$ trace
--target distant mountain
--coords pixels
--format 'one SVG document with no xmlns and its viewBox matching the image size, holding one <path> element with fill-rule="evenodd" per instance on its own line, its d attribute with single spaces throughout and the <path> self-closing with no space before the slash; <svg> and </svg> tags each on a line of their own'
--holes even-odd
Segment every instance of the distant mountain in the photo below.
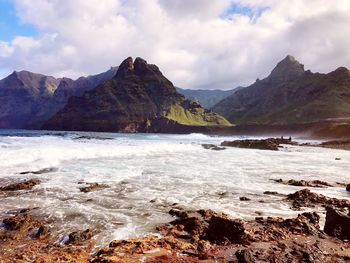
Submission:
<svg viewBox="0 0 350 263">
<path fill-rule="evenodd" d="M 43 126 L 44 129 L 63 130 L 108 131 L 136 132 L 155 131 L 163 131 L 171 126 L 177 127 L 182 126 L 230 126 L 231 124 L 225 119 L 217 114 L 203 108 L 198 103 L 188 100 L 182 95 L 178 93 L 172 83 L 162 75 L 157 66 L 149 64 L 144 60 L 140 58 L 133 59 L 129 57 L 120 65 L 116 74 L 112 80 L 106 81 L 92 90 L 85 92 L 83 96 L 79 97 L 74 96 L 69 99 L 67 105 L 52 118 Z"/>
<path fill-rule="evenodd" d="M 232 94 L 236 89 L 228 90 L 205 90 L 201 89 L 197 90 L 189 89 L 176 88 L 178 92 L 184 95 L 187 99 L 195 101 L 205 108 L 209 109 L 219 102 L 220 101 L 225 98 Z"/>
<path fill-rule="evenodd" d="M 348 69 L 342 67 L 328 74 L 313 73 L 309 71 L 304 71 L 304 66 L 291 56 L 288 56 L 276 66 L 268 77 L 262 80 L 258 80 L 250 86 L 240 90 L 216 104 L 213 108 L 214 111 L 224 116 L 233 123 L 240 124 L 295 124 L 317 122 L 333 119 L 350 117 L 350 73 Z"/>
<path fill-rule="evenodd" d="M 86 91 L 95 87 L 104 81 L 112 78 L 115 74 L 118 68 L 112 68 L 106 72 L 94 76 L 82 77 L 76 80 L 65 78 L 56 78 L 26 71 L 14 72 L 4 79 L 0 80 L 0 128 L 38 128 L 47 120 L 51 117 L 67 103 L 69 97 L 82 95 Z"/>
</svg>

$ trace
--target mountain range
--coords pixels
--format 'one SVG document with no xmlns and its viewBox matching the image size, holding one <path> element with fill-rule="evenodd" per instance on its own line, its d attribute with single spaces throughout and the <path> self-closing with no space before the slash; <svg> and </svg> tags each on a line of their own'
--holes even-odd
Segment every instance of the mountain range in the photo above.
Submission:
<svg viewBox="0 0 350 263">
<path fill-rule="evenodd" d="M 189 127 L 223 126 L 227 127 L 231 125 L 226 119 L 211 111 L 203 108 L 197 103 L 187 99 L 177 91 L 173 84 L 164 76 L 156 65 L 149 64 L 141 58 L 136 58 L 135 61 L 130 57 L 123 61 L 119 67 L 115 76 L 110 80 L 105 81 L 93 89 L 84 93 L 83 96 L 72 96 L 68 101 L 64 108 L 47 121 L 42 128 L 52 130 L 108 131 L 123 132 L 163 132 L 180 131 Z"/>
<path fill-rule="evenodd" d="M 244 126 L 250 127 L 264 126 L 263 130 L 268 130 L 272 127 L 310 127 L 316 123 L 323 123 L 321 133 L 334 134 L 339 128 L 338 124 L 342 123 L 341 134 L 347 134 L 350 117 L 350 70 L 341 67 L 327 74 L 314 73 L 307 69 L 292 56 L 286 56 L 272 71 L 269 76 L 248 86 L 226 91 L 218 90 L 194 90 L 177 88 L 164 76 L 156 65 L 149 64 L 141 58 L 126 58 L 119 67 L 112 67 L 107 71 L 100 74 L 79 78 L 75 80 L 68 78 L 56 78 L 26 71 L 14 72 L 0 81 L 0 128 L 14 128 L 37 129 L 142 132 L 169 132 L 208 131 L 189 127 L 216 127 L 230 133 L 245 131 Z M 231 123 L 238 125 L 233 128 Z"/>
<path fill-rule="evenodd" d="M 301 124 L 342 119 L 350 117 L 350 71 L 342 66 L 334 71 L 327 74 L 313 73 L 309 70 L 305 71 L 304 66 L 293 57 L 289 55 L 284 59 L 274 68 L 269 76 L 262 80 L 258 80 L 253 84 L 245 88 L 240 89 L 216 104 L 212 109 L 226 118 L 233 123 L 237 124 L 282 125 Z"/>
</svg>

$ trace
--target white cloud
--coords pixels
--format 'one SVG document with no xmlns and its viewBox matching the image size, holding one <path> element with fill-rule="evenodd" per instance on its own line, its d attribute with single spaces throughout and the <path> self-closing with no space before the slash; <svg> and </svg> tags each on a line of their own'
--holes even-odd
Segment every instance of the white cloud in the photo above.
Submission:
<svg viewBox="0 0 350 263">
<path fill-rule="evenodd" d="M 293 55 L 313 71 L 328 72 L 339 66 L 350 66 L 350 35 L 346 33 L 350 27 L 350 2 L 346 0 L 194 0 L 127 0 L 16 0 L 17 13 L 23 22 L 31 24 L 37 28 L 39 33 L 35 38 L 17 36 L 12 42 L 0 42 L 0 68 L 5 71 L 24 69 L 57 76 L 77 77 L 81 75 L 98 73 L 120 63 L 127 56 L 141 56 L 150 62 L 158 65 L 166 76 L 176 85 L 183 87 L 228 88 L 248 84 L 258 77 L 262 78 L 268 74 L 277 62 L 289 54 Z M 251 9 L 253 14 L 257 14 L 264 10 L 260 16 L 252 19 L 250 14 L 227 14 L 232 4 Z"/>
</svg>

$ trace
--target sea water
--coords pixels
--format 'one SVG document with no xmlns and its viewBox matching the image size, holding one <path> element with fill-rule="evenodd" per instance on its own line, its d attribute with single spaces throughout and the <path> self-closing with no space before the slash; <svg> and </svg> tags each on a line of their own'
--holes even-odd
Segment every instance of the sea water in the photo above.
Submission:
<svg viewBox="0 0 350 263">
<path fill-rule="evenodd" d="M 0 186 L 13 181 L 34 178 L 40 179 L 42 183 L 34 187 L 32 191 L 24 191 L 19 194 L 0 195 L 0 219 L 8 216 L 9 211 L 25 208 L 36 208 L 49 221 L 59 240 L 72 231 L 90 229 L 96 232 L 95 238 L 98 245 L 105 245 L 112 240 L 141 236 L 153 233 L 156 225 L 173 220 L 167 212 L 173 207 L 181 207 L 185 209 L 210 209 L 226 213 L 235 218 L 251 219 L 259 215 L 290 217 L 301 212 L 291 210 L 289 202 L 283 201 L 283 197 L 264 195 L 263 191 L 276 191 L 283 194 L 292 193 L 303 188 L 275 183 L 272 179 L 288 179 L 323 180 L 329 182 L 350 183 L 350 151 L 337 150 L 313 147 L 304 147 L 287 145 L 279 151 L 231 148 L 221 151 L 205 150 L 201 144 L 214 144 L 219 145 L 222 141 L 243 138 L 232 136 L 224 137 L 199 134 L 179 135 L 157 134 L 130 134 L 22 131 L 17 130 L 0 130 Z M 313 188 L 312 191 L 332 197 L 349 199 L 350 195 L 345 191 L 345 187 Z M 98 183 L 108 185 L 107 188 L 85 194 L 78 189 L 87 183 Z M 20 172 L 37 171 L 46 168 L 57 168 L 52 173 L 20 175 Z M 244 203 L 238 199 L 244 196 L 252 200 Z"/>
</svg>

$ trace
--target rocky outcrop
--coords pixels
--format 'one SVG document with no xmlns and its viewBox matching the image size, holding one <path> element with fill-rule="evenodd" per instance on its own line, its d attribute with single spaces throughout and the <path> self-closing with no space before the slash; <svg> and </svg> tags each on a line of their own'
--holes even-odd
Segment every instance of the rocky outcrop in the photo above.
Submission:
<svg viewBox="0 0 350 263">
<path fill-rule="evenodd" d="M 136 58 L 134 62 L 132 58 L 128 58 L 121 63 L 115 76 L 112 80 L 105 82 L 94 89 L 85 93 L 82 97 L 72 97 L 66 106 L 42 127 L 45 129 L 63 130 L 103 131 L 126 132 L 161 132 L 169 127 L 174 130 L 178 127 L 186 126 L 190 127 L 215 126 L 230 126 L 230 123 L 220 116 L 210 111 L 203 108 L 198 104 L 194 102 L 186 100 L 183 95 L 179 94 L 171 82 L 163 76 L 157 66 L 149 64 L 144 60 L 140 58 Z M 162 125 L 157 124 L 161 121 Z"/>
<path fill-rule="evenodd" d="M 294 142 L 290 139 L 292 138 L 287 139 L 279 138 L 271 138 L 267 139 L 259 139 L 261 140 L 255 139 L 238 140 L 232 141 L 225 141 L 221 143 L 221 146 L 233 147 L 242 148 L 254 149 L 278 151 L 279 148 L 281 144 L 290 144 L 294 145 L 298 144 Z"/>
<path fill-rule="evenodd" d="M 324 181 L 318 180 L 306 181 L 308 180 L 295 180 L 293 179 L 285 181 L 286 180 L 279 179 L 275 179 L 272 181 L 275 181 L 277 183 L 294 186 L 309 187 L 313 187 L 322 188 L 331 187 L 335 186 L 331 184 Z"/>
<path fill-rule="evenodd" d="M 326 219 L 324 230 L 328 235 L 336 237 L 341 239 L 350 240 L 350 215 L 348 215 L 331 207 L 327 207 L 326 210 L 327 210 Z"/>
<path fill-rule="evenodd" d="M 345 199 L 330 198 L 323 195 L 314 193 L 312 192 L 308 189 L 303 189 L 287 196 L 287 200 L 291 201 L 292 203 L 292 207 L 295 209 L 299 209 L 302 207 L 315 207 L 316 205 L 325 206 L 331 205 L 340 208 L 350 207 L 350 201 Z"/>
<path fill-rule="evenodd" d="M 311 123 L 346 117 L 350 117 L 350 71 L 345 68 L 340 68 L 328 74 L 313 73 L 309 71 L 304 71 L 304 66 L 297 61 L 292 56 L 288 56 L 276 66 L 268 77 L 262 80 L 258 80 L 253 84 L 236 92 L 218 103 L 212 109 L 226 118 L 233 123 L 241 125 L 242 124 L 286 125 Z"/>
<path fill-rule="evenodd" d="M 14 183 L 1 187 L 0 186 L 0 191 L 13 191 L 26 190 L 30 190 L 35 186 L 41 183 L 42 182 L 38 179 L 32 179 L 24 181 Z"/>
</svg>

